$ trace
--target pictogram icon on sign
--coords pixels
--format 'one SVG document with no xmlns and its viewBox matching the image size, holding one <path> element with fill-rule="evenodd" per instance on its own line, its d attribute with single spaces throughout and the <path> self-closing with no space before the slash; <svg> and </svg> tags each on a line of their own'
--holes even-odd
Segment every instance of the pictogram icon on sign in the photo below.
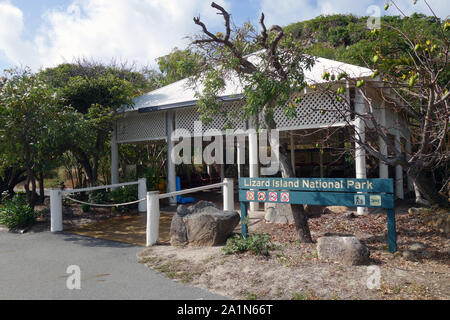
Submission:
<svg viewBox="0 0 450 320">
<path fill-rule="evenodd" d="M 253 201 L 255 198 L 255 193 L 252 191 L 248 191 L 247 194 L 247 200 L 249 201 Z"/>
<path fill-rule="evenodd" d="M 366 205 L 365 196 L 366 195 L 355 195 L 354 199 L 354 203 L 357 207 L 359 205 L 364 206 Z"/>
<path fill-rule="evenodd" d="M 289 193 L 281 193 L 280 198 L 281 202 L 288 202 L 290 201 L 290 197 Z"/>
<path fill-rule="evenodd" d="M 266 193 L 264 192 L 258 192 L 258 200 L 261 201 L 265 201 L 266 199 Z"/>
<path fill-rule="evenodd" d="M 275 192 L 270 192 L 269 195 L 269 201 L 276 202 L 278 199 L 278 194 Z"/>
</svg>

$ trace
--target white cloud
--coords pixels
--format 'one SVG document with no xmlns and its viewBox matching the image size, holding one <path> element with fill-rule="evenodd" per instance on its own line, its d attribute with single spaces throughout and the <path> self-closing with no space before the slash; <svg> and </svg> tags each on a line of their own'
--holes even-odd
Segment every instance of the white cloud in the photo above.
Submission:
<svg viewBox="0 0 450 320">
<path fill-rule="evenodd" d="M 26 41 L 21 40 L 22 33 L 24 27 L 22 11 L 14 6 L 9 1 L 0 2 L 0 51 L 3 51 L 3 55 L 9 60 L 19 64 L 27 59 L 28 54 L 32 48 L 32 44 Z M 31 55 L 30 59 L 34 59 Z"/>
<path fill-rule="evenodd" d="M 187 44 L 186 36 L 199 31 L 199 27 L 193 23 L 192 18 L 199 14 L 206 23 L 213 28 L 222 24 L 222 18 L 209 6 L 209 2 L 198 0 L 75 0 L 64 10 L 52 10 L 45 13 L 43 17 L 43 23 L 31 41 L 24 41 L 23 36 L 24 23 L 22 11 L 8 2 L 0 2 L 0 48 L 12 63 L 28 65 L 36 69 L 44 66 L 52 66 L 65 61 L 71 61 L 77 57 L 83 57 L 99 59 L 109 61 L 114 58 L 120 60 L 133 61 L 143 65 L 153 64 L 156 58 L 168 53 L 175 46 L 183 47 Z M 217 1 L 227 8 L 231 8 L 229 4 L 224 1 Z"/>
<path fill-rule="evenodd" d="M 72 0 L 70 5 L 62 9 L 54 9 L 46 12 L 42 17 L 42 25 L 36 30 L 24 30 L 24 13 L 9 0 L 0 0 L 0 56 L 3 61 L 5 56 L 10 64 L 19 64 L 31 66 L 35 70 L 41 67 L 51 66 L 80 57 L 100 59 L 107 62 L 114 58 L 118 60 L 134 61 L 142 65 L 154 64 L 156 58 L 166 54 L 175 46 L 184 47 L 188 41 L 184 37 L 200 31 L 191 19 L 199 14 L 211 28 L 222 27 L 222 19 L 210 5 L 210 1 L 200 0 Z M 294 22 L 312 18 L 320 14 L 343 13 L 353 13 L 359 15 L 367 15 L 367 8 L 375 4 L 380 6 L 382 14 L 385 0 L 252 0 L 259 4 L 260 8 L 266 15 L 267 25 L 275 24 L 284 25 Z M 402 8 L 406 8 L 405 13 L 410 14 L 415 11 L 430 13 L 423 1 L 419 0 L 417 6 L 412 5 L 413 0 L 396 0 Z M 448 12 L 448 0 L 429 0 L 439 17 L 446 17 Z M 217 1 L 231 11 L 235 16 L 253 14 L 246 12 L 233 12 L 231 3 L 238 0 L 223 0 Z M 395 9 L 391 8 L 388 13 L 396 13 Z M 25 32 L 33 35 L 25 37 Z"/>
</svg>

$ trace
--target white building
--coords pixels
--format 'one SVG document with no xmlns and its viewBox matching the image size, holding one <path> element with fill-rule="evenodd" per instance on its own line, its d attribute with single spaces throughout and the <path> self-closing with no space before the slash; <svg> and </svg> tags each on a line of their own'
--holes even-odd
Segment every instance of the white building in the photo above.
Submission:
<svg viewBox="0 0 450 320">
<path fill-rule="evenodd" d="M 169 155 L 174 145 L 169 136 L 176 129 L 186 129 L 190 132 L 194 132 L 194 122 L 199 121 L 200 115 L 197 111 L 195 91 L 187 85 L 189 80 L 185 79 L 153 91 L 136 98 L 134 107 L 125 111 L 122 118 L 118 120 L 112 136 L 112 165 L 111 169 L 112 183 L 119 183 L 118 162 L 118 144 L 131 144 L 161 141 L 168 144 Z M 327 159 L 331 154 L 319 152 L 314 140 L 317 135 L 303 135 L 305 133 L 331 127 L 344 129 L 350 125 L 355 126 L 357 134 L 365 135 L 367 125 L 360 119 L 346 119 L 338 112 L 329 112 L 321 113 L 316 110 L 330 108 L 336 105 L 326 95 L 308 88 L 301 93 L 303 99 L 297 106 L 297 117 L 292 119 L 287 117 L 281 109 L 275 112 L 274 119 L 280 132 L 281 143 L 286 143 L 291 153 L 291 161 L 298 177 L 316 176 L 323 177 L 339 174 L 339 170 L 334 170 Z M 410 137 L 405 117 L 386 107 L 375 89 L 372 97 L 380 123 L 385 125 L 396 144 L 407 152 L 411 149 Z M 322 58 L 318 58 L 312 69 L 305 72 L 305 79 L 310 85 L 324 82 L 322 75 L 326 72 L 337 74 L 345 72 L 352 78 L 364 79 L 369 82 L 372 71 L 368 69 Z M 242 104 L 242 88 L 237 81 L 229 80 L 225 90 L 220 97 L 227 109 L 238 113 Z M 236 129 L 246 130 L 252 127 L 252 121 L 246 122 L 218 115 L 208 124 L 203 126 L 203 133 L 209 129 L 223 130 L 228 121 L 232 120 Z M 354 174 L 355 178 L 367 178 L 365 151 L 355 146 Z M 258 138 L 256 134 L 247 134 L 249 160 L 244 163 L 258 163 Z M 404 197 L 403 169 L 400 165 L 392 169 L 391 179 L 395 176 L 396 195 L 399 199 Z M 356 112 L 364 112 L 366 104 L 356 89 L 347 86 L 347 94 L 352 100 Z M 175 191 L 175 165 L 168 160 L 167 192 Z M 380 161 L 377 174 L 381 178 L 389 178 L 389 167 Z M 251 166 L 248 170 L 250 177 L 259 177 L 259 166 Z M 380 138 L 380 149 L 387 154 L 387 148 Z M 225 167 L 221 165 L 221 178 L 225 176 Z M 245 167 L 238 164 L 239 176 Z M 306 145 L 313 145 L 313 148 L 301 148 Z M 411 181 L 406 184 L 411 191 Z M 294 103 L 294 96 L 290 102 Z"/>
</svg>

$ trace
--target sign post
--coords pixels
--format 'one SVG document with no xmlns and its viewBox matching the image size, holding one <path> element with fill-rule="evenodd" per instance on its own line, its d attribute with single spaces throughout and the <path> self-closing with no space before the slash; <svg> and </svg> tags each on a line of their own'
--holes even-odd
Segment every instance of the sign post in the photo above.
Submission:
<svg viewBox="0 0 450 320">
<path fill-rule="evenodd" d="M 239 200 L 241 203 L 241 220 L 242 236 L 247 239 L 248 231 L 247 202 L 264 202 L 288 204 L 301 204 L 327 206 L 338 206 L 357 207 L 380 208 L 386 209 L 387 213 L 389 250 L 393 253 L 397 251 L 395 212 L 394 207 L 394 188 L 392 179 L 344 179 L 334 178 L 330 179 L 308 178 L 241 178 L 239 182 Z"/>
</svg>

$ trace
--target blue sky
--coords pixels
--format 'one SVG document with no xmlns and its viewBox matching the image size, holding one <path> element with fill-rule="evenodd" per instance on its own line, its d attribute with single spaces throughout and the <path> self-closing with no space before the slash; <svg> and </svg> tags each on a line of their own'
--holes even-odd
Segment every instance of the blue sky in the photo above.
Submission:
<svg viewBox="0 0 450 320">
<path fill-rule="evenodd" d="M 222 20 L 209 5 L 211 1 L 199 0 L 0 0 L 0 70 L 16 65 L 29 66 L 36 70 L 42 67 L 53 66 L 63 62 L 69 62 L 78 57 L 92 58 L 107 62 L 112 59 L 131 62 L 141 65 L 155 66 L 155 59 L 170 52 L 176 46 L 182 48 L 187 44 L 186 36 L 196 33 L 198 29 L 191 20 L 199 14 L 213 30 L 219 30 L 222 26 Z M 383 15 L 384 0 L 216 0 L 230 11 L 237 25 L 249 20 L 256 24 L 262 11 L 266 14 L 267 25 L 277 24 L 283 25 L 312 18 L 320 14 L 349 13 L 362 16 L 368 14 L 368 8 L 375 5 Z M 396 0 L 407 15 L 415 11 L 429 13 L 423 0 L 418 0 L 417 5 L 413 6 L 413 0 Z M 450 14 L 448 0 L 428 0 L 438 17 L 445 18 Z M 390 8 L 388 14 L 396 14 L 395 9 Z"/>
</svg>

